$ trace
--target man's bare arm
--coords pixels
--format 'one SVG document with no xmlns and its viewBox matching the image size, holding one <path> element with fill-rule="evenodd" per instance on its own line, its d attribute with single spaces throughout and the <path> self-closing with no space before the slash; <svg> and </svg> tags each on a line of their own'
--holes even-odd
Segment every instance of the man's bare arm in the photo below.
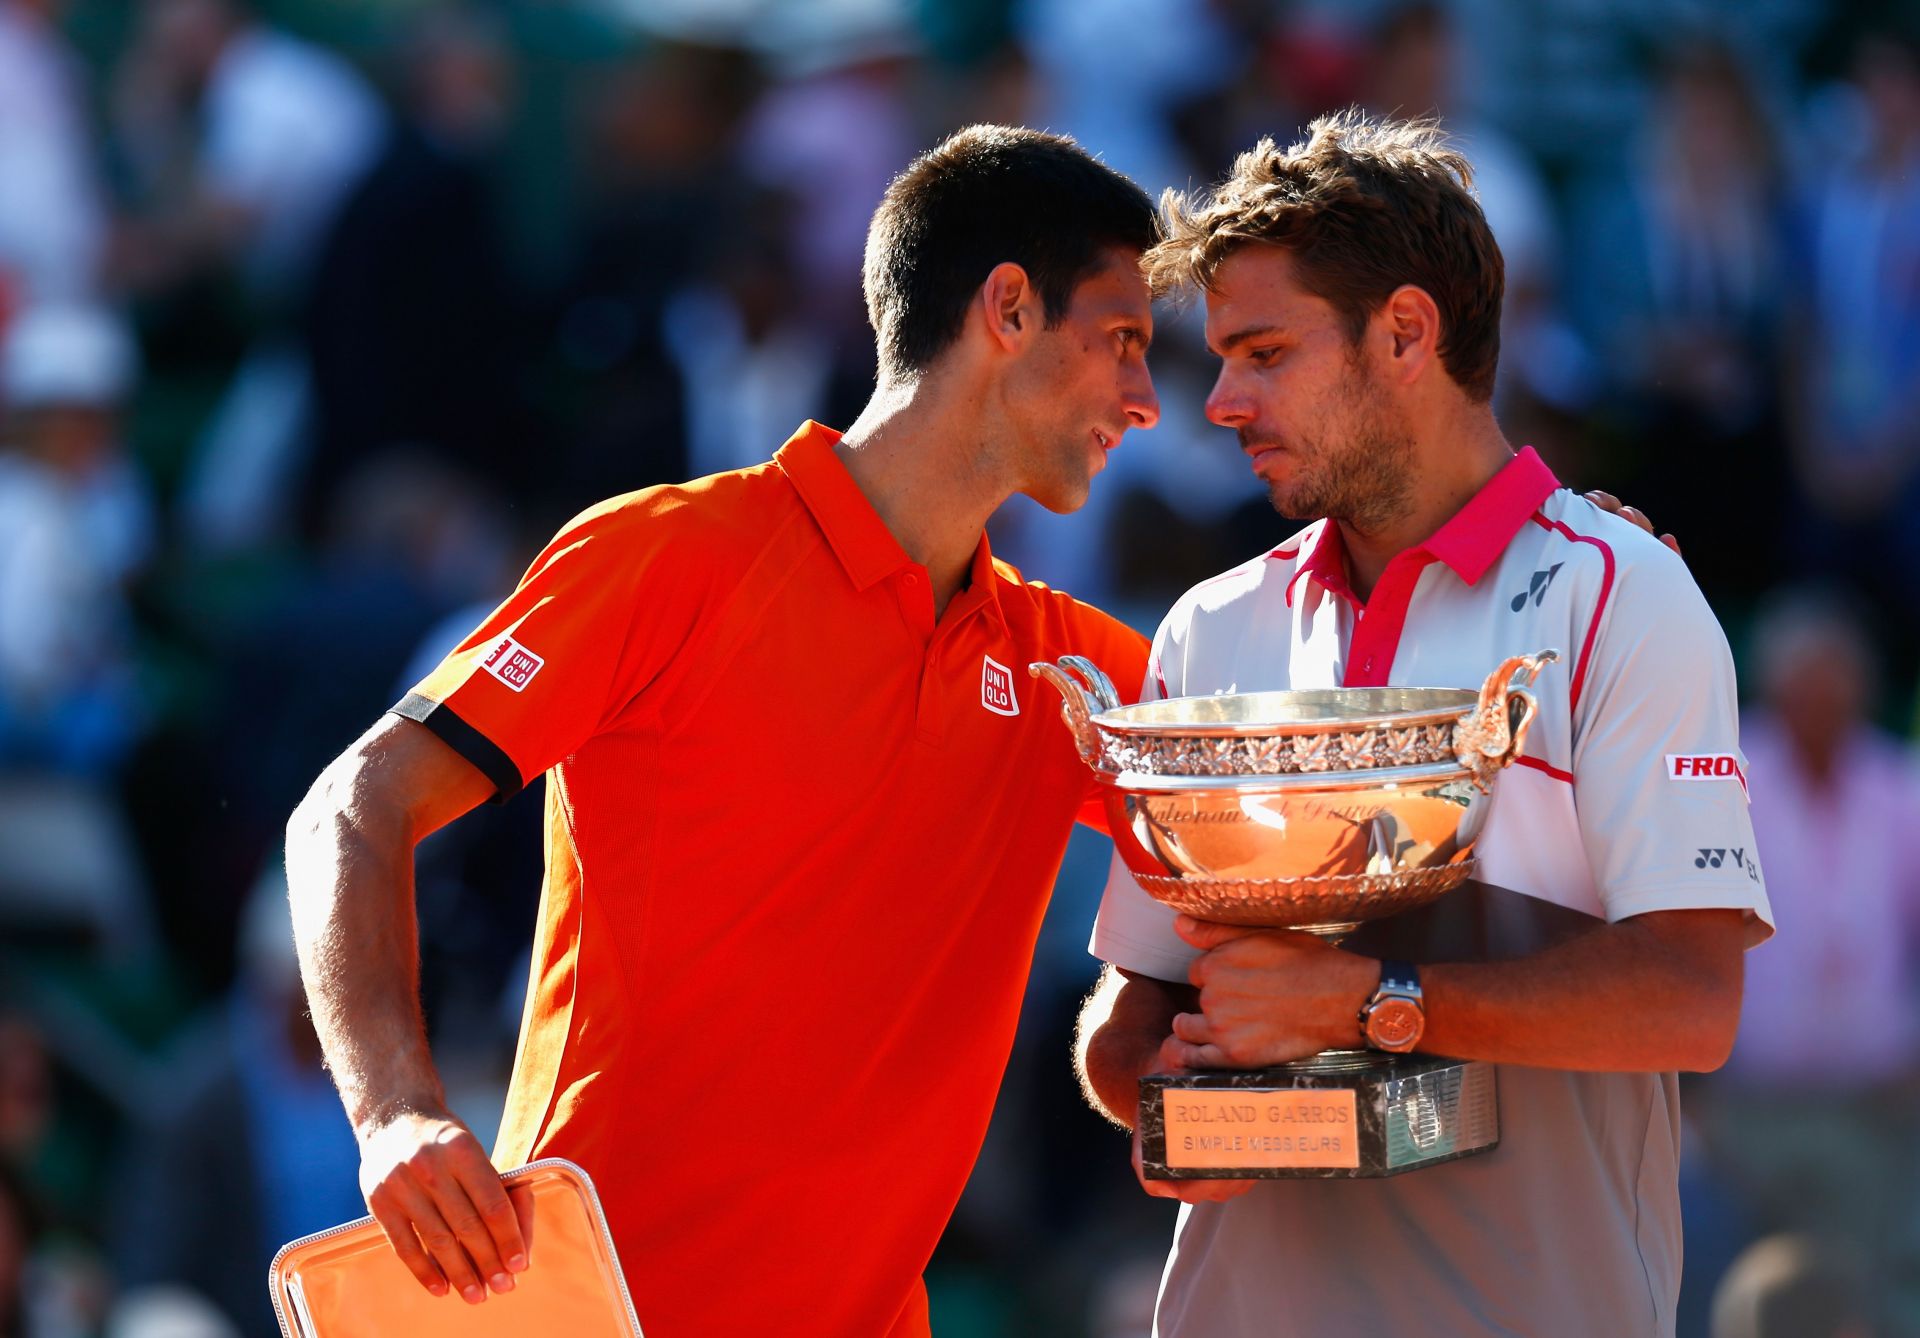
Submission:
<svg viewBox="0 0 1920 1338">
<path fill-rule="evenodd" d="M 1523 959 L 1505 962 L 1434 965 L 1420 968 L 1428 1021 L 1419 1049 L 1455 1057 L 1539 1067 L 1602 1071 L 1710 1071 L 1725 1063 L 1739 1024 L 1746 926 L 1738 910 L 1679 910 L 1650 913 L 1617 922 Z M 1242 929 L 1181 919 L 1175 927 L 1190 944 L 1208 949 L 1191 970 L 1201 1005 L 1174 1018 L 1172 1056 L 1190 1067 L 1259 1067 L 1360 1043 L 1358 1011 L 1378 983 L 1378 965 L 1297 932 Z"/>
<path fill-rule="evenodd" d="M 1081 1008 L 1076 1026 L 1075 1065 L 1083 1093 L 1092 1108 L 1122 1129 L 1132 1129 L 1135 1125 L 1138 1077 L 1158 1071 L 1162 1044 L 1171 1034 L 1172 1017 L 1196 1007 L 1196 993 L 1190 986 L 1175 984 L 1107 965 Z"/>
<path fill-rule="evenodd" d="M 301 969 L 316 1030 L 362 1151 L 361 1190 L 396 1250 L 422 1285 L 438 1296 L 451 1288 L 472 1303 L 512 1287 L 511 1275 L 526 1268 L 531 1203 L 506 1195 L 483 1147 L 450 1112 L 428 1048 L 420 1005 L 413 872 L 414 848 L 421 839 L 487 799 L 495 787 L 481 772 L 419 723 L 388 715 L 322 772 L 287 824 L 288 884 Z"/>
<path fill-rule="evenodd" d="M 1136 1124 L 1139 1078 L 1149 1073 L 1177 1071 L 1182 1065 L 1166 1051 L 1174 1043 L 1170 1028 L 1174 1015 L 1197 1006 L 1195 991 L 1189 986 L 1167 982 L 1108 966 L 1082 1007 L 1076 1031 L 1075 1062 L 1083 1091 L 1092 1107 L 1119 1126 L 1133 1131 L 1132 1159 L 1137 1178 L 1148 1194 L 1188 1202 L 1223 1201 L 1244 1193 L 1253 1182 L 1234 1180 L 1151 1181 L 1142 1174 L 1141 1143 Z"/>
</svg>

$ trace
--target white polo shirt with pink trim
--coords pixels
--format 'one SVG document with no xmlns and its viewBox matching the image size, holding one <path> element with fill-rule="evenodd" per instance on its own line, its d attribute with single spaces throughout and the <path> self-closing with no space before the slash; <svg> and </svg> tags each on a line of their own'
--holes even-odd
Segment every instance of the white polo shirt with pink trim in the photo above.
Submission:
<svg viewBox="0 0 1920 1338">
<path fill-rule="evenodd" d="M 1273 552 L 1196 586 L 1176 604 L 1157 632 L 1144 698 L 1348 685 L 1477 687 L 1501 659 L 1550 647 L 1562 653 L 1532 687 L 1542 706 L 1519 763 L 1506 771 L 1477 849 L 1482 880 L 1614 921 L 1656 910 L 1723 908 L 1746 912 L 1751 945 L 1773 931 L 1748 811 L 1733 668 L 1723 633 L 1682 562 L 1653 538 L 1562 488 L 1532 450 L 1525 449 L 1424 545 L 1394 557 L 1363 607 L 1348 587 L 1338 526 L 1319 521 Z M 1173 1338 L 1276 1333 L 1552 1334 L 1559 1338 L 1671 1334 L 1680 1268 L 1678 1083 L 1674 1074 L 1597 1074 L 1500 1067 L 1501 1145 L 1492 1153 L 1380 1180 L 1263 1182 L 1229 1203 L 1183 1207 L 1161 1294 L 1157 1333 Z M 1116 858 L 1090 946 L 1096 956 L 1130 971 L 1181 982 L 1195 953 L 1172 932 L 1173 913 L 1143 893 Z"/>
</svg>

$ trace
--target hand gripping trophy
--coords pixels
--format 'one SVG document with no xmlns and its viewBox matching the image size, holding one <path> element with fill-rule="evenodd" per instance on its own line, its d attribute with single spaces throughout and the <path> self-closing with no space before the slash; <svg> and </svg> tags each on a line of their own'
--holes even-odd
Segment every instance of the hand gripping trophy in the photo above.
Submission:
<svg viewBox="0 0 1920 1338">
<path fill-rule="evenodd" d="M 1312 689 L 1178 698 L 1123 706 L 1108 676 L 1082 656 L 1029 666 L 1063 694 L 1062 716 L 1100 783 L 1113 840 L 1140 887 L 1165 904 L 1200 920 L 1310 932 L 1337 944 L 1361 924 L 1427 905 L 1473 876 L 1473 846 L 1487 819 L 1498 773 L 1519 757 L 1538 706 L 1525 687 L 1558 652 L 1547 650 L 1503 661 L 1478 689 L 1385 687 Z M 1370 1051 L 1334 1051 L 1267 1069 L 1150 1075 L 1141 1079 L 1140 1126 L 1145 1174 L 1162 1179 L 1383 1176 L 1492 1149 L 1499 1138 L 1492 1064 Z"/>
</svg>

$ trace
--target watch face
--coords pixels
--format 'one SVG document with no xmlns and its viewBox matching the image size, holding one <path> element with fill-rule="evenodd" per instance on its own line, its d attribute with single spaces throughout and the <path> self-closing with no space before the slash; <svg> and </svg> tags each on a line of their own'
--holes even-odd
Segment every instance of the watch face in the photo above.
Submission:
<svg viewBox="0 0 1920 1338">
<path fill-rule="evenodd" d="M 1368 1014 L 1367 1029 L 1367 1043 L 1378 1049 L 1396 1052 L 1409 1050 L 1419 1040 L 1424 1028 L 1424 1014 L 1419 1005 L 1407 999 L 1387 998 L 1375 1004 Z"/>
</svg>

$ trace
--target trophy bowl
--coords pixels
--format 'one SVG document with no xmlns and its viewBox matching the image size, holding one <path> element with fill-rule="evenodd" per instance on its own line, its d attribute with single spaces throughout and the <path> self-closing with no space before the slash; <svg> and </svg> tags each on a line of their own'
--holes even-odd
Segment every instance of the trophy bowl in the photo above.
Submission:
<svg viewBox="0 0 1920 1338">
<path fill-rule="evenodd" d="M 1230 924 L 1300 929 L 1338 940 L 1360 923 L 1424 905 L 1465 881 L 1473 873 L 1472 849 L 1489 813 L 1495 776 L 1519 756 L 1538 705 L 1525 687 L 1558 652 L 1547 650 L 1503 661 L 1478 689 L 1403 687 L 1308 689 L 1176 698 L 1123 707 L 1110 679 L 1083 656 L 1029 666 L 1063 693 L 1062 716 L 1101 785 L 1110 831 L 1123 860 L 1149 895 L 1197 918 Z"/>
</svg>

